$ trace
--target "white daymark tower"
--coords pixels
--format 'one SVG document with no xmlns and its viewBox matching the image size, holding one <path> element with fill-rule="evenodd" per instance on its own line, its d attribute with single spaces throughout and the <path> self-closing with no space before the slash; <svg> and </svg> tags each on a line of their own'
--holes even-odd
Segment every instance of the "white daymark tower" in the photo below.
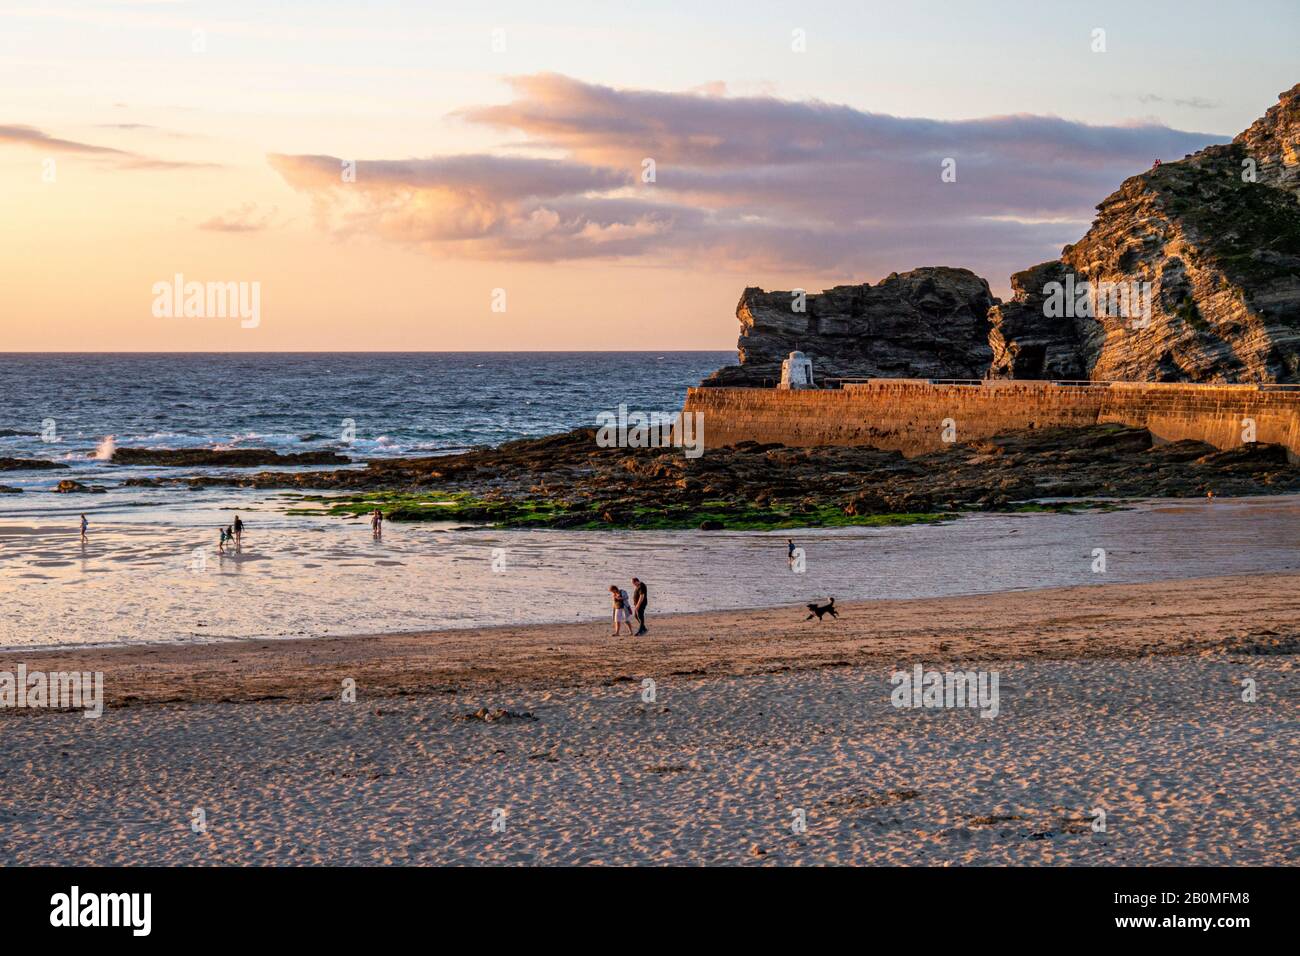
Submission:
<svg viewBox="0 0 1300 956">
<path fill-rule="evenodd" d="M 813 377 L 811 361 L 800 351 L 792 351 L 782 364 L 781 379 L 778 387 L 782 389 L 805 389 L 815 387 Z"/>
</svg>

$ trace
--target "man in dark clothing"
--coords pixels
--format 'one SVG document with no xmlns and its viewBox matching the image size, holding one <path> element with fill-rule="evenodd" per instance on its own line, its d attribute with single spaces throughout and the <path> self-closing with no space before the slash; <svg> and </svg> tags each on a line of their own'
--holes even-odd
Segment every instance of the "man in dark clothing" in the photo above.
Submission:
<svg viewBox="0 0 1300 956">
<path fill-rule="evenodd" d="M 632 598 L 633 612 L 640 628 L 635 632 L 637 636 L 646 634 L 645 618 L 647 603 L 647 589 L 645 583 L 634 577 L 632 581 L 634 586 Z"/>
</svg>

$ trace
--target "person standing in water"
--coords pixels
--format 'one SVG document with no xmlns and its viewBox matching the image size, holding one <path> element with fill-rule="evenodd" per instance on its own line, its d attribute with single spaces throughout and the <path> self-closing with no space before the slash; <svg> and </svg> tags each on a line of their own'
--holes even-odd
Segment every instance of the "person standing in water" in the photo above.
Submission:
<svg viewBox="0 0 1300 956">
<path fill-rule="evenodd" d="M 383 515 L 382 511 L 377 508 L 372 513 L 372 529 L 373 535 L 377 538 L 382 537 Z"/>
<path fill-rule="evenodd" d="M 84 513 L 80 515 L 80 540 L 83 544 L 87 542 L 88 521 Z"/>
<path fill-rule="evenodd" d="M 236 546 L 239 547 L 241 543 L 242 532 L 243 528 L 243 523 L 239 516 L 236 514 L 234 518 L 233 526 L 234 538 Z"/>
<path fill-rule="evenodd" d="M 225 545 L 227 538 L 227 534 L 226 529 L 223 527 L 219 529 L 220 534 L 219 539 L 218 554 L 225 554 Z"/>
</svg>

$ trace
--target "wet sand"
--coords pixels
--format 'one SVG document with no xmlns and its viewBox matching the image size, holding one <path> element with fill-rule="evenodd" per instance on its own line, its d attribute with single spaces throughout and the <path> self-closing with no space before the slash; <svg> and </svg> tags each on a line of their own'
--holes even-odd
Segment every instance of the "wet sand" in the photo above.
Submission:
<svg viewBox="0 0 1300 956">
<path fill-rule="evenodd" d="M 20 659 L 32 670 L 103 671 L 107 705 L 244 701 L 274 699 L 317 700 L 338 697 L 343 679 L 352 678 L 366 697 L 517 687 L 542 688 L 589 685 L 642 677 L 739 676 L 802 669 L 900 662 L 985 661 L 1134 657 L 1232 649 L 1256 652 L 1291 646 L 1300 630 L 1300 574 L 1276 573 L 1126 585 L 1050 589 L 934 599 L 842 603 L 839 618 L 808 621 L 801 606 L 754 610 L 651 616 L 646 638 L 611 637 L 607 623 L 459 629 L 411 634 L 112 647 L 50 652 L 0 651 L 0 670 L 13 671 Z"/>
<path fill-rule="evenodd" d="M 1300 837 L 1294 770 L 1299 735 L 1300 574 L 1275 574 L 844 605 L 839 621 L 805 622 L 799 607 L 653 618 L 647 639 L 611 638 L 602 625 L 510 627 L 385 636 L 0 654 L 0 668 L 103 670 L 109 706 L 101 719 L 48 711 L 0 711 L 0 863 L 332 864 L 1134 864 L 1297 863 Z M 890 672 L 917 664 L 1000 672 L 1000 713 L 990 720 L 969 709 L 908 710 L 892 706 Z M 344 678 L 357 681 L 357 703 L 339 700 Z M 1258 700 L 1241 700 L 1246 678 L 1256 681 Z M 1106 831 L 1091 829 L 1098 808 L 1106 812 Z M 807 830 L 790 828 L 800 810 Z M 191 826 L 201 808 L 206 830 Z"/>
<path fill-rule="evenodd" d="M 1050 587 L 1093 586 L 1300 570 L 1300 495 L 1230 500 L 1143 502 L 1112 512 L 971 515 L 937 525 L 805 530 L 794 535 L 806 552 L 805 573 L 790 573 L 785 533 L 460 530 L 394 523 L 377 542 L 363 521 L 276 515 L 270 503 L 261 512 L 238 506 L 248 526 L 239 553 L 215 554 L 215 537 L 201 527 L 152 524 L 135 515 L 93 523 L 86 547 L 77 543 L 75 522 L 27 529 L 0 522 L 0 648 L 198 642 L 235 638 L 296 638 L 599 621 L 607 615 L 607 585 L 637 576 L 649 582 L 655 613 L 771 607 L 837 596 L 841 601 L 931 598 Z M 1106 554 L 1106 572 L 1094 571 L 1097 549 Z"/>
</svg>

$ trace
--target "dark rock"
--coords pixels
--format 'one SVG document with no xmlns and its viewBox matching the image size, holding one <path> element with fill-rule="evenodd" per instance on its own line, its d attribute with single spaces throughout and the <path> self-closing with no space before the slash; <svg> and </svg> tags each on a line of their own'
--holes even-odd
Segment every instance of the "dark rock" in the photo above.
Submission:
<svg viewBox="0 0 1300 956">
<path fill-rule="evenodd" d="M 23 493 L 23 489 L 10 486 L 0 485 L 0 494 L 19 494 Z"/>
<path fill-rule="evenodd" d="M 990 326 L 989 341 L 992 351 L 992 361 L 989 378 L 1072 380 L 1085 378 L 1078 332 L 1074 320 L 1068 316 L 1052 317 L 1047 314 L 1044 291 L 1049 282 L 1065 282 L 1065 270 L 1061 262 L 1053 260 L 1015 274 L 1010 278 L 1014 296 L 1011 301 L 993 306 L 989 313 Z"/>
<path fill-rule="evenodd" d="M 475 721 L 489 723 L 535 722 L 539 719 L 529 712 L 514 712 L 499 708 L 489 710 L 485 707 L 480 707 L 477 711 L 457 716 L 453 719 L 460 721 Z"/>
<path fill-rule="evenodd" d="M 65 479 L 60 481 L 54 490 L 57 493 L 105 493 L 106 489 L 101 486 L 88 486 L 74 480 L 69 479 Z"/>
<path fill-rule="evenodd" d="M 0 457 L 0 471 L 39 470 L 65 469 L 69 467 L 67 464 L 48 460 L 8 458 Z"/>
<path fill-rule="evenodd" d="M 269 449 L 180 449 L 116 448 L 112 458 L 113 464 L 185 467 L 215 466 L 234 467 L 253 467 L 267 465 L 280 465 L 284 466 L 346 464 L 352 460 L 331 451 L 321 451 L 281 454 Z"/>
<path fill-rule="evenodd" d="M 814 376 L 819 382 L 829 377 L 983 378 L 993 355 L 988 344 L 988 309 L 994 302 L 987 282 L 966 269 L 928 267 L 889 276 L 876 285 L 839 286 L 805 297 L 805 312 L 795 311 L 795 293 L 746 288 L 735 311 L 742 327 L 738 345 L 740 365 L 721 368 L 702 383 L 711 386 L 772 386 L 779 380 L 781 363 L 791 351 L 802 350 L 814 362 Z"/>
<path fill-rule="evenodd" d="M 231 486 L 325 490 L 340 492 L 466 493 L 479 500 L 457 509 L 452 520 L 496 522 L 523 515 L 532 527 L 675 525 L 713 530 L 757 519 L 755 498 L 762 497 L 761 513 L 778 524 L 817 525 L 828 515 L 865 516 L 896 513 L 928 513 L 1011 507 L 1040 498 L 1203 497 L 1209 487 L 1219 496 L 1300 492 L 1300 472 L 1280 446 L 1258 445 L 1222 452 L 1199 441 L 1155 445 L 1147 429 L 1108 424 L 1079 429 L 1030 429 L 955 445 L 914 459 L 860 445 L 811 448 L 711 448 L 705 457 L 687 460 L 679 450 L 596 448 L 592 429 L 469 451 L 442 459 L 393 459 L 356 469 L 212 476 L 185 481 L 187 487 Z M 409 506 L 411 521 L 438 518 L 434 508 Z M 387 516 L 398 519 L 403 511 L 395 507 Z"/>
</svg>

